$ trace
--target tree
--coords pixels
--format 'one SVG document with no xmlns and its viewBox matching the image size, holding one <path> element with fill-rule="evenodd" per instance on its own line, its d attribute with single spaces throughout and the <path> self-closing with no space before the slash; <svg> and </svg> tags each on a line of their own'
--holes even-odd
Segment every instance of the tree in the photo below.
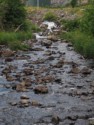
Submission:
<svg viewBox="0 0 94 125">
<path fill-rule="evenodd" d="M 3 18 L 2 21 L 2 22 L 4 29 L 9 30 L 15 29 L 16 28 L 21 25 L 21 27 L 22 29 L 25 23 L 26 17 L 26 12 L 24 6 L 24 4 L 20 1 L 22 0 L 3 0 L 3 4 L 4 2 L 5 4 L 3 8 L 3 10 L 6 10 L 6 12 L 5 12 L 3 17 L 1 18 Z"/>
<path fill-rule="evenodd" d="M 74 8 L 77 4 L 77 0 L 71 0 L 71 6 Z"/>
</svg>

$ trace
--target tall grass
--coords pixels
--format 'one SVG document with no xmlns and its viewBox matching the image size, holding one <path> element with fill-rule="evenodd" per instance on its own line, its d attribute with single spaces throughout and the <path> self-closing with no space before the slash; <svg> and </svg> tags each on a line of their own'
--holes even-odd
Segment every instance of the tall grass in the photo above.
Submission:
<svg viewBox="0 0 94 125">
<path fill-rule="evenodd" d="M 17 50 L 17 49 L 21 49 L 24 50 L 28 48 L 28 45 L 23 44 L 23 41 L 25 41 L 29 39 L 32 39 L 32 33 L 34 32 L 38 32 L 40 30 L 38 26 L 29 21 L 26 22 L 27 27 L 26 25 L 26 30 L 24 31 L 19 31 L 15 32 L 9 31 L 1 31 L 0 34 L 0 44 L 6 45 L 12 49 Z"/>
<path fill-rule="evenodd" d="M 75 50 L 84 55 L 84 57 L 90 58 L 94 58 L 94 37 L 91 35 L 83 33 L 79 30 L 77 30 L 75 31 L 66 33 L 65 35 L 64 33 L 62 37 L 72 42 L 74 46 Z"/>
</svg>

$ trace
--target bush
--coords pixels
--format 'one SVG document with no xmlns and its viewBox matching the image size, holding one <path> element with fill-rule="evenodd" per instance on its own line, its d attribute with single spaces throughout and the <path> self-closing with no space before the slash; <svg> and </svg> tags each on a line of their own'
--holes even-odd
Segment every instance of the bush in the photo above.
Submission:
<svg viewBox="0 0 94 125">
<path fill-rule="evenodd" d="M 74 8 L 77 4 L 77 0 L 71 0 L 71 6 Z"/>
<path fill-rule="evenodd" d="M 94 37 L 91 35 L 83 33 L 79 31 L 72 31 L 74 32 L 65 33 L 67 34 L 63 35 L 63 39 L 64 38 L 72 42 L 74 46 L 74 47 L 77 51 L 85 56 L 85 57 L 90 58 L 94 58 Z"/>
<path fill-rule="evenodd" d="M 80 26 L 82 31 L 85 32 L 87 32 L 93 35 L 94 37 L 94 5 L 90 6 L 89 5 L 88 9 L 86 9 L 85 13 L 81 21 L 81 26 Z"/>
<path fill-rule="evenodd" d="M 78 28 L 79 28 L 80 23 L 78 19 L 73 19 L 75 20 L 62 20 L 61 22 L 63 25 L 65 30 L 70 31 L 72 31 Z"/>
<path fill-rule="evenodd" d="M 53 13 L 49 12 L 47 13 L 46 14 L 44 18 L 44 20 L 49 21 L 56 21 L 57 19 L 57 18 Z"/>
<path fill-rule="evenodd" d="M 0 12 L 2 16 L 2 19 L 1 19 L 3 27 L 5 30 L 9 30 L 16 29 L 19 25 L 20 27 L 20 29 L 24 29 L 25 22 L 26 18 L 26 12 L 24 8 L 24 6 L 21 1 L 22 0 L 0 0 L 0 7 L 4 13 Z"/>
</svg>

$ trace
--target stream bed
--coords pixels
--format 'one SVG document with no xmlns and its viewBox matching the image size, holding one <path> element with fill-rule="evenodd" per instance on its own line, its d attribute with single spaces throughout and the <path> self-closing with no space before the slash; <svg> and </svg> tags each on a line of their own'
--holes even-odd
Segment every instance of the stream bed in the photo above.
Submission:
<svg viewBox="0 0 94 125">
<path fill-rule="evenodd" d="M 54 41 L 48 39 L 48 34 L 44 36 L 42 35 L 36 34 L 36 39 L 33 43 L 30 51 L 22 52 L 24 51 L 19 51 L 12 57 L 12 61 L 10 61 L 4 57 L 0 57 L 0 125 L 89 125 L 89 119 L 94 117 L 94 64 L 93 60 L 88 60 L 84 59 L 81 55 L 75 52 L 73 46 L 69 43 L 59 39 Z M 18 85 L 24 81 L 30 83 L 24 90 L 22 89 L 23 85 L 17 89 Z M 57 26 L 51 23 L 53 25 L 48 25 L 48 30 L 54 34 L 53 28 L 58 30 Z M 27 102 L 21 103 L 21 99 L 30 99 Z M 47 22 L 44 23 L 48 24 Z"/>
</svg>

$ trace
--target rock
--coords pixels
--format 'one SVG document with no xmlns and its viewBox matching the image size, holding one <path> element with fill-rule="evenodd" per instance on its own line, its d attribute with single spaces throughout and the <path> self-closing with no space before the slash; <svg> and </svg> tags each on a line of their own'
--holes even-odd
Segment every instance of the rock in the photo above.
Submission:
<svg viewBox="0 0 94 125">
<path fill-rule="evenodd" d="M 21 83 L 16 85 L 16 91 L 20 92 L 24 92 L 27 91 L 25 84 L 25 82 L 23 82 Z"/>
<path fill-rule="evenodd" d="M 61 17 L 64 17 L 66 15 L 62 14 L 61 13 Z"/>
<path fill-rule="evenodd" d="M 56 68 L 62 68 L 62 67 L 64 64 L 64 59 L 60 60 L 56 65 L 53 66 Z"/>
<path fill-rule="evenodd" d="M 33 69 L 31 68 L 26 68 L 22 71 L 26 74 L 24 75 L 32 75 L 33 73 Z"/>
<path fill-rule="evenodd" d="M 73 67 L 75 68 L 71 68 L 73 69 L 69 72 L 72 73 L 76 74 L 80 73 L 80 69 L 77 67 Z"/>
<path fill-rule="evenodd" d="M 15 52 L 10 50 L 11 49 L 7 49 L 2 51 L 2 56 L 7 57 L 9 57 L 14 56 Z"/>
<path fill-rule="evenodd" d="M 36 78 L 38 84 L 47 83 L 54 81 L 54 76 L 49 75 L 41 78 Z"/>
<path fill-rule="evenodd" d="M 5 60 L 5 62 L 9 62 L 13 61 L 13 58 L 7 57 Z"/>
<path fill-rule="evenodd" d="M 74 46 L 70 43 L 68 43 L 67 47 L 72 47 Z"/>
<path fill-rule="evenodd" d="M 57 124 L 59 124 L 60 120 L 59 116 L 54 115 L 54 117 L 53 115 L 51 122 L 52 120 L 52 123 L 56 125 Z"/>
<path fill-rule="evenodd" d="M 39 85 L 35 87 L 34 90 L 35 94 L 44 94 L 48 93 L 48 89 L 47 86 L 41 85 Z"/>
<path fill-rule="evenodd" d="M 52 45 L 52 41 L 48 40 L 45 40 L 41 42 L 41 45 L 48 47 L 50 47 Z"/>
<path fill-rule="evenodd" d="M 48 26 L 44 24 L 41 24 L 40 27 L 44 32 L 46 30 Z"/>
<path fill-rule="evenodd" d="M 6 74 L 11 73 L 11 69 L 8 67 L 7 67 L 1 72 L 4 74 Z"/>
<path fill-rule="evenodd" d="M 13 101 L 15 102 L 10 102 L 11 107 L 12 106 L 16 106 L 17 104 L 17 102 Z"/>
<path fill-rule="evenodd" d="M 34 100 L 31 102 L 32 107 L 33 106 L 41 106 L 41 105 L 38 101 Z"/>
<path fill-rule="evenodd" d="M 84 67 L 83 69 L 82 67 L 81 73 L 85 75 L 91 74 L 92 70 L 86 67 Z"/>
<path fill-rule="evenodd" d="M 40 48 L 32 48 L 31 51 L 44 51 L 44 49 Z"/>
<path fill-rule="evenodd" d="M 24 99 L 29 99 L 29 97 L 25 95 L 23 95 L 19 98 Z"/>
<path fill-rule="evenodd" d="M 12 76 L 6 75 L 7 82 L 8 81 L 14 81 L 16 79 Z"/>
<path fill-rule="evenodd" d="M 89 118 L 89 123 L 90 125 L 94 125 L 94 118 Z"/>
<path fill-rule="evenodd" d="M 30 105 L 30 101 L 27 99 L 21 99 L 19 103 L 20 107 L 29 107 Z"/>
<path fill-rule="evenodd" d="M 58 41 L 57 37 L 53 35 L 51 35 L 47 37 L 47 39 L 55 42 Z"/>
</svg>

